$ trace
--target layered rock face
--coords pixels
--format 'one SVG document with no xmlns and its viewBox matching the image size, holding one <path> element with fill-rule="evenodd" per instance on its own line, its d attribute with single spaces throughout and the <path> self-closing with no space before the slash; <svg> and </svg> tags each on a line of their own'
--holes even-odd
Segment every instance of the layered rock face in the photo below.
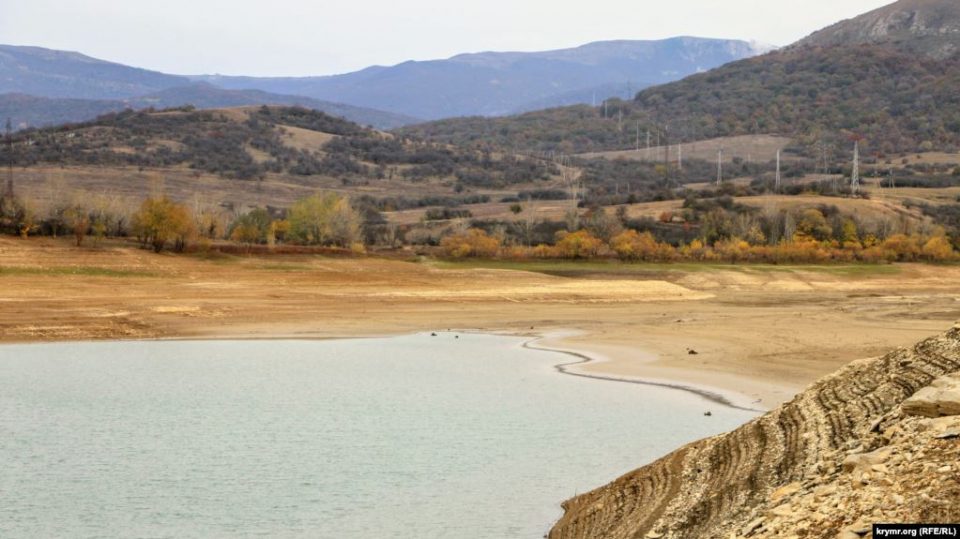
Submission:
<svg viewBox="0 0 960 539">
<path fill-rule="evenodd" d="M 878 359 L 855 362 L 811 386 L 792 401 L 730 433 L 693 443 L 608 485 L 565 502 L 565 514 L 550 533 L 550 539 L 606 538 L 611 539 L 782 537 L 812 538 L 867 537 L 871 522 L 960 522 L 960 416 L 951 415 L 960 377 L 950 375 L 960 371 L 960 325 L 945 334 Z"/>
</svg>

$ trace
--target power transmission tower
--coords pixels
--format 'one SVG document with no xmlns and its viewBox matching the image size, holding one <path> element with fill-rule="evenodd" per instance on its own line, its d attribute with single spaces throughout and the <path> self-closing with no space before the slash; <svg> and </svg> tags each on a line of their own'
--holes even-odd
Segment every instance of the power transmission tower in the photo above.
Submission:
<svg viewBox="0 0 960 539">
<path fill-rule="evenodd" d="M 722 170 L 722 166 L 723 150 L 722 148 L 718 150 L 717 171 L 717 185 L 720 186 L 722 182 L 723 175 Z"/>
<path fill-rule="evenodd" d="M 648 160 L 650 159 L 651 141 L 651 134 L 649 129 L 648 127 L 646 134 L 646 159 Z"/>
<path fill-rule="evenodd" d="M 855 195 L 859 194 L 860 184 L 860 177 L 859 162 L 860 158 L 859 151 L 859 141 L 855 141 L 854 154 L 853 166 L 851 178 L 851 194 Z"/>
<path fill-rule="evenodd" d="M 5 135 L 7 150 L 7 163 L 8 167 L 7 181 L 5 193 L 5 197 L 14 198 L 14 177 L 13 168 L 14 164 L 13 147 L 12 128 L 11 119 L 7 117 L 5 128 Z"/>
<path fill-rule="evenodd" d="M 775 192 L 780 194 L 781 188 L 781 152 L 778 148 L 776 156 L 776 164 L 775 187 Z"/>
</svg>

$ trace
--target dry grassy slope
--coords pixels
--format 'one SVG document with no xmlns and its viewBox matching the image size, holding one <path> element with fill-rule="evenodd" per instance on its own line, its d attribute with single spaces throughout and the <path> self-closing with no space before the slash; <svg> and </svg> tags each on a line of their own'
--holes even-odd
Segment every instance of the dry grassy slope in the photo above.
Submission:
<svg viewBox="0 0 960 539">
<path fill-rule="evenodd" d="M 791 138 L 772 135 L 742 135 L 686 142 L 682 146 L 682 158 L 687 159 L 699 159 L 715 162 L 718 156 L 718 151 L 723 150 L 723 162 L 730 163 L 736 158 L 752 162 L 767 162 L 775 160 L 777 150 L 783 150 L 792 142 Z M 647 160 L 662 161 L 668 150 L 672 161 L 678 158 L 677 145 L 652 147 L 648 150 L 645 146 L 645 140 L 641 140 L 641 151 L 631 150 L 585 153 L 578 156 L 585 158 L 593 158 L 597 157 L 611 159 Z M 781 157 L 785 160 L 796 159 L 792 155 L 784 153 Z M 640 135 L 645 138 L 645 132 Z"/>
<path fill-rule="evenodd" d="M 288 207 L 296 200 L 322 190 L 331 190 L 354 196 L 368 195 L 378 198 L 401 197 L 412 199 L 427 197 L 457 197 L 455 174 L 408 179 L 400 173 L 415 166 L 410 164 L 392 164 L 389 178 L 379 179 L 363 176 L 345 177 L 341 174 L 325 173 L 302 175 L 288 171 L 263 173 L 263 181 L 229 179 L 220 174 L 189 167 L 189 162 L 166 166 L 139 166 L 132 164 L 109 164 L 59 163 L 42 160 L 36 164 L 14 169 L 16 192 L 29 199 L 39 211 L 79 196 L 95 195 L 112 198 L 129 208 L 136 208 L 144 198 L 159 190 L 176 200 L 207 205 L 229 204 L 237 208 L 271 206 Z M 113 126 L 92 124 L 72 127 L 62 133 L 64 144 L 90 139 L 97 142 L 96 148 L 122 154 L 133 155 L 164 148 L 177 152 L 185 149 L 185 143 L 175 140 L 176 133 L 168 133 L 164 136 L 144 135 L 141 148 L 132 146 L 133 135 Z M 277 122 L 272 129 L 282 146 L 315 154 L 321 158 L 327 155 L 323 145 L 341 136 Z M 489 196 L 494 202 L 523 190 L 558 189 L 565 186 L 558 176 L 548 180 L 536 179 L 501 186 L 471 187 L 467 194 Z M 227 131 L 233 123 L 242 124 L 262 107 L 237 107 L 202 111 L 226 120 L 226 124 L 212 124 Z M 256 149 L 248 142 L 241 147 L 258 165 L 274 159 L 265 151 Z M 176 110 L 151 113 L 151 117 L 164 118 L 187 117 L 194 113 Z M 373 171 L 379 164 L 358 159 Z M 380 137 L 393 140 L 393 134 L 377 132 Z M 506 154 L 493 154 L 493 159 L 502 159 Z M 458 155 L 459 149 L 443 146 Z M 418 222 L 422 210 L 411 222 Z M 52 128 L 49 133 L 60 133 Z"/>
<path fill-rule="evenodd" d="M 940 440 L 921 434 L 925 428 L 919 420 L 902 416 L 900 403 L 940 376 L 960 371 L 960 325 L 943 335 L 877 359 L 858 361 L 814 384 L 790 402 L 728 434 L 696 442 L 596 490 L 566 501 L 564 516 L 549 534 L 550 539 L 606 538 L 799 537 L 823 538 L 863 536 L 865 521 L 917 521 L 932 517 L 943 521 L 960 518 L 960 483 L 956 468 L 960 445 L 955 439 Z M 876 451 L 900 455 L 889 466 L 902 468 L 902 475 L 893 475 L 885 463 L 871 469 L 874 478 L 857 475 L 852 482 L 843 469 L 848 456 Z"/>
</svg>

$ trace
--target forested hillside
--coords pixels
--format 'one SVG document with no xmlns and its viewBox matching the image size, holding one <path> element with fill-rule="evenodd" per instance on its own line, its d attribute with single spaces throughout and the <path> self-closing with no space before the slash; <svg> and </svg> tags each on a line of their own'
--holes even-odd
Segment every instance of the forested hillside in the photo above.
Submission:
<svg viewBox="0 0 960 539">
<path fill-rule="evenodd" d="M 643 90 L 631 103 L 613 101 L 594 108 L 561 108 L 501 119 L 453 119 L 410 127 L 402 132 L 434 141 L 510 148 L 515 151 L 558 151 L 571 153 L 632 148 L 650 131 L 672 143 L 746 134 L 774 134 L 795 137 L 798 151 L 814 156 L 821 145 L 847 150 L 852 139 L 862 139 L 865 153 L 880 154 L 926 150 L 955 151 L 960 145 L 960 60 L 958 53 L 960 14 L 954 2 L 939 0 L 902 0 L 876 13 L 868 13 L 787 49 L 732 63 L 680 81 Z M 879 34 L 865 40 L 872 27 Z M 887 21 L 878 31 L 878 21 Z"/>
<path fill-rule="evenodd" d="M 105 115 L 91 122 L 55 128 L 23 131 L 15 135 L 13 159 L 16 165 L 27 166 L 42 164 L 105 166 L 130 166 L 164 168 L 183 166 L 200 171 L 242 180 L 261 178 L 270 173 L 306 176 L 322 175 L 343 178 L 381 178 L 396 175 L 412 181 L 453 177 L 468 185 L 482 186 L 505 185 L 549 178 L 551 169 L 541 161 L 486 154 L 478 151 L 459 150 L 426 143 L 409 143 L 398 137 L 369 129 L 336 117 L 305 108 L 264 106 L 220 111 L 200 111 L 188 108 L 159 111 L 128 111 Z M 313 133 L 314 146 L 306 147 L 296 142 L 295 129 Z"/>
</svg>

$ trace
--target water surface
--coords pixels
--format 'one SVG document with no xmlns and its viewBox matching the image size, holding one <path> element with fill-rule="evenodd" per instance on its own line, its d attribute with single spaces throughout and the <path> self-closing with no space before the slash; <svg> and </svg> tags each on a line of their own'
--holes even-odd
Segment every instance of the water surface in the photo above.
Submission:
<svg viewBox="0 0 960 539">
<path fill-rule="evenodd" d="M 570 360 L 561 354 L 523 349 L 521 339 L 496 336 L 442 334 L 359 340 L 309 341 L 108 342 L 1 346 L 0 357 L 0 537 L 154 537 L 467 538 L 540 538 L 560 515 L 561 500 L 596 487 L 687 442 L 730 429 L 753 417 L 753 413 L 725 409 L 694 395 L 669 389 L 572 377 L 555 372 L 552 365 Z"/>
</svg>

